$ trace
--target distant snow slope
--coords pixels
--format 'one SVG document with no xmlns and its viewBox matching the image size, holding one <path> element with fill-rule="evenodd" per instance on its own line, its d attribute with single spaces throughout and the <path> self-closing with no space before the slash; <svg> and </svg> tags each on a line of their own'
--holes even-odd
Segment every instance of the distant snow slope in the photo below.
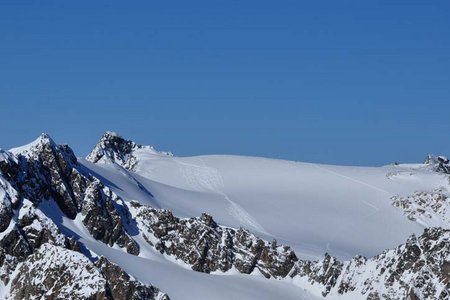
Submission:
<svg viewBox="0 0 450 300">
<path fill-rule="evenodd" d="M 440 188 L 446 194 L 448 186 L 447 177 L 431 170 L 424 165 L 393 165 L 381 167 L 349 167 L 313 164 L 261 158 L 217 155 L 211 156 L 183 157 L 162 156 L 143 147 L 133 152 L 136 163 L 131 171 L 109 162 L 93 164 L 87 161 L 82 161 L 85 167 L 108 180 L 110 188 L 127 200 L 138 200 L 154 206 L 172 210 L 175 215 L 189 217 L 206 212 L 214 216 L 215 220 L 222 224 L 235 227 L 242 226 L 267 239 L 275 238 L 281 242 L 292 246 L 300 257 L 309 258 L 321 257 L 325 252 L 346 259 L 358 254 L 369 257 L 400 244 L 412 233 L 421 233 L 426 225 L 409 220 L 399 208 L 393 207 L 391 197 L 410 195 L 417 191 L 433 191 Z"/>
</svg>

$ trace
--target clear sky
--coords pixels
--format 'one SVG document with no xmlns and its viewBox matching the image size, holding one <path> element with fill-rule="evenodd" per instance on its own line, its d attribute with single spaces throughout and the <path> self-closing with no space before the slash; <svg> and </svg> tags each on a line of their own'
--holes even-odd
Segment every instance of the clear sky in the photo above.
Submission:
<svg viewBox="0 0 450 300">
<path fill-rule="evenodd" d="M 39 1 L 1 0 L 0 8 L 0 147 L 8 149 L 31 141 L 42 132 L 48 132 L 58 143 L 69 143 L 80 157 L 86 155 L 104 131 L 113 130 L 139 143 L 152 144 L 158 149 L 171 151 L 180 156 L 202 154 L 235 154 L 273 157 L 301 161 L 361 165 L 380 165 L 396 161 L 421 161 L 427 153 L 450 154 L 450 0 L 428 1 L 213 1 Z"/>
</svg>

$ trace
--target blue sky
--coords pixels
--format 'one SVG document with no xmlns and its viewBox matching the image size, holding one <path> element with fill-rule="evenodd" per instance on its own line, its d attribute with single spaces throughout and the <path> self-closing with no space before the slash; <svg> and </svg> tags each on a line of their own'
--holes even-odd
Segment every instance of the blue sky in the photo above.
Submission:
<svg viewBox="0 0 450 300">
<path fill-rule="evenodd" d="M 151 144 L 179 155 L 213 154 L 234 154 L 262 156 L 323 163 L 363 165 L 379 165 L 396 161 L 421 161 L 427 153 L 450 154 L 450 1 L 131 1 L 37 1 L 3 0 L 0 5 L 0 147 L 8 148 L 29 142 L 42 132 L 49 132 L 57 142 L 70 144 L 78 155 L 86 155 L 104 131 L 113 130 L 140 143 Z"/>
</svg>

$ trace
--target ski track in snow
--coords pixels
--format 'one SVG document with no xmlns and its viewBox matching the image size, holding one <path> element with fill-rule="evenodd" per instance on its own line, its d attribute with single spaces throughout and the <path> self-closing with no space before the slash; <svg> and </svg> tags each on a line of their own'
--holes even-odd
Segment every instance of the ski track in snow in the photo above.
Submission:
<svg viewBox="0 0 450 300">
<path fill-rule="evenodd" d="M 367 183 L 348 176 L 344 175 L 332 170 L 326 168 L 317 164 L 314 164 L 315 167 L 321 170 L 324 170 L 335 175 L 340 177 L 351 181 L 355 183 L 363 185 L 382 193 L 386 194 L 390 194 L 388 191 Z M 340 229 L 334 234 L 331 240 L 326 243 L 326 249 L 331 252 L 332 250 L 331 246 L 336 239 L 342 234 L 346 232 L 349 229 L 353 228 L 355 224 L 351 224 Z M 361 202 L 375 210 L 374 212 L 367 215 L 366 218 L 368 218 L 380 213 L 382 211 L 378 207 L 367 201 L 363 199 L 360 199 Z"/>
<path fill-rule="evenodd" d="M 223 179 L 220 173 L 217 169 L 207 166 L 201 158 L 198 158 L 200 164 L 186 163 L 175 158 L 171 158 L 178 166 L 181 173 L 188 183 L 195 189 L 203 191 L 212 192 L 221 195 L 229 204 L 228 210 L 229 214 L 248 227 L 255 229 L 261 233 L 273 236 L 265 230 L 262 225 L 257 222 L 244 208 L 229 198 L 227 194 L 223 191 L 225 186 Z"/>
<path fill-rule="evenodd" d="M 388 191 L 367 183 L 348 176 L 344 175 L 332 170 L 328 169 L 317 164 L 314 164 L 315 167 L 321 170 L 324 170 L 340 177 L 351 181 L 368 187 L 388 195 L 390 194 Z M 379 208 L 371 203 L 362 199 L 360 201 L 377 211 L 379 210 Z"/>
</svg>

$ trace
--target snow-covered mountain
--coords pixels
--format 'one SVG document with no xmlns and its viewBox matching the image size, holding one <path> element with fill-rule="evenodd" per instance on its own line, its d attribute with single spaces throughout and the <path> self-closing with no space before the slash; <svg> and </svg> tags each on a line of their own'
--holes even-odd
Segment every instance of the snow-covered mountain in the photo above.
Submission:
<svg viewBox="0 0 450 300">
<path fill-rule="evenodd" d="M 0 152 L 0 298 L 11 299 L 51 298 L 110 299 L 327 299 L 446 299 L 450 297 L 449 160 L 442 156 L 429 156 L 424 164 L 394 164 L 381 167 L 348 167 L 302 163 L 252 157 L 216 156 L 179 157 L 125 139 L 108 131 L 85 159 L 77 158 L 69 146 L 56 144 L 46 133 L 28 145 Z"/>
</svg>

